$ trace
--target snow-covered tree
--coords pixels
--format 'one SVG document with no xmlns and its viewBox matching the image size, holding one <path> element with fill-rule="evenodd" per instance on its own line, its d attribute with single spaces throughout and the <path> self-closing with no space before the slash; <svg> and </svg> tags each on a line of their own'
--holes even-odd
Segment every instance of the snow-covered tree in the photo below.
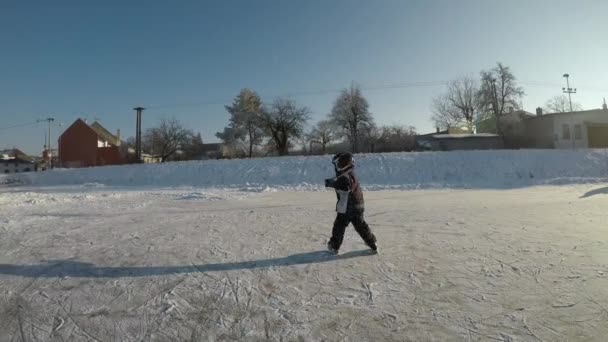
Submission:
<svg viewBox="0 0 608 342">
<path fill-rule="evenodd" d="M 351 144 L 353 153 L 357 153 L 359 149 L 359 142 L 363 129 L 367 126 L 372 126 L 374 123 L 373 117 L 369 110 L 369 106 L 368 102 L 362 94 L 360 87 L 353 84 L 350 88 L 344 89 L 335 101 L 330 117 L 331 122 L 341 131 Z"/>
<path fill-rule="evenodd" d="M 238 145 L 239 141 L 248 146 L 248 155 L 251 159 L 255 147 L 261 143 L 264 136 L 264 130 L 262 116 L 262 101 L 255 91 L 245 88 L 235 97 L 231 105 L 224 106 L 230 114 L 230 122 L 223 132 L 216 133 L 216 136 L 225 143 L 231 145 Z"/>
</svg>

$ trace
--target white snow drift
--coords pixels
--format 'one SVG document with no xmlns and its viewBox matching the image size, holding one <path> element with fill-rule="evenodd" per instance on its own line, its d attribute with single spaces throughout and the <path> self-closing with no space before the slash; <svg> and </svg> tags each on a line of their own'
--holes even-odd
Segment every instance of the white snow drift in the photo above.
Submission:
<svg viewBox="0 0 608 342">
<path fill-rule="evenodd" d="M 450 187 L 455 188 L 509 188 L 543 184 L 556 184 L 590 182 L 607 179 L 608 175 L 608 150 L 561 151 L 557 150 L 530 150 L 514 151 L 504 150 L 500 151 L 475 151 L 416 153 L 370 154 L 356 155 L 357 171 L 368 190 Z M 224 188 L 244 190 L 320 190 L 324 179 L 333 174 L 329 156 L 293 157 L 242 160 L 215 160 L 159 164 L 101 167 L 85 169 L 54 170 L 49 172 L 4 175 L 0 176 L 0 183 L 17 183 L 41 186 L 94 184 L 109 186 L 146 186 L 165 187 L 188 186 L 204 188 Z"/>
</svg>

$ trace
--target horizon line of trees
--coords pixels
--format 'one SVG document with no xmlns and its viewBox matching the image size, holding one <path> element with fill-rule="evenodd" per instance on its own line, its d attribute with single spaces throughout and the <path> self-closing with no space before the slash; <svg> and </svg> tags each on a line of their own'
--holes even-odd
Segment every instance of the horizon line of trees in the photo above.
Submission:
<svg viewBox="0 0 608 342">
<path fill-rule="evenodd" d="M 375 121 L 368 102 L 358 85 L 353 83 L 348 87 L 343 89 L 333 102 L 332 109 L 325 117 L 310 126 L 311 110 L 288 97 L 279 97 L 270 102 L 264 102 L 254 89 L 243 88 L 225 108 L 229 115 L 228 125 L 214 135 L 227 147 L 224 157 L 250 158 L 257 156 L 300 154 L 324 154 L 344 150 L 355 152 L 390 152 L 409 151 L 414 150 L 416 127 L 398 124 L 378 126 Z M 498 62 L 493 68 L 480 71 L 479 77 L 463 76 L 449 81 L 444 92 L 433 98 L 431 105 L 431 120 L 440 131 L 451 128 L 464 128 L 473 133 L 479 130 L 504 135 L 505 131 L 502 122 L 507 114 L 522 109 L 521 102 L 525 92 L 508 66 Z M 161 119 L 158 126 L 146 130 L 142 138 L 142 147 L 145 152 L 158 156 L 162 161 L 200 159 L 205 149 L 200 133 L 196 134 L 174 117 Z M 549 99 L 542 109 L 546 113 L 570 112 L 570 104 L 568 98 L 562 94 Z M 584 109 L 578 102 L 572 102 L 572 109 L 576 111 Z M 133 146 L 134 138 L 127 140 L 127 146 Z"/>
<path fill-rule="evenodd" d="M 216 132 L 216 137 L 229 147 L 234 157 L 246 157 L 251 158 L 257 155 L 276 155 L 283 156 L 294 153 L 303 154 L 323 154 L 341 149 L 347 149 L 355 153 L 362 152 L 406 151 L 413 149 L 415 128 L 411 126 L 393 125 L 378 127 L 369 108 L 369 104 L 358 85 L 353 84 L 348 88 L 343 89 L 335 100 L 331 111 L 326 117 L 307 128 L 312 113 L 308 107 L 298 105 L 295 100 L 282 96 L 269 103 L 265 103 L 253 89 L 245 88 L 236 95 L 231 104 L 225 107 L 230 116 L 228 125 L 220 132 Z"/>
<path fill-rule="evenodd" d="M 225 108 L 229 115 L 229 123 L 222 131 L 216 133 L 216 137 L 221 140 L 225 148 L 223 152 L 225 158 L 238 158 L 277 155 L 323 154 L 346 150 L 356 152 L 388 152 L 411 151 L 414 147 L 416 129 L 412 126 L 394 124 L 380 126 L 376 125 L 367 100 L 363 95 L 360 87 L 353 83 L 350 87 L 343 89 L 335 100 L 330 113 L 324 118 L 310 125 L 311 112 L 308 107 L 299 105 L 295 100 L 287 97 L 279 97 L 268 103 L 263 102 L 261 98 L 253 89 L 243 88 Z M 204 152 L 204 144 L 200 133 L 196 134 L 173 116 L 172 118 L 161 118 L 157 126 L 147 129 L 142 136 L 142 152 L 159 157 L 161 162 L 200 159 Z M 135 139 L 131 136 L 123 147 L 124 151 L 135 146 Z"/>
<path fill-rule="evenodd" d="M 464 76 L 458 77 L 448 82 L 443 93 L 433 98 L 431 106 L 432 115 L 431 120 L 438 129 L 444 130 L 452 127 L 465 128 L 470 132 L 476 132 L 482 122 L 490 122 L 492 127 L 488 128 L 485 124 L 487 130 L 502 136 L 504 128 L 502 122 L 506 114 L 523 109 L 521 104 L 525 91 L 509 67 L 498 61 L 493 68 L 480 71 L 478 79 L 472 76 Z M 546 113 L 555 113 L 570 112 L 569 98 L 563 94 L 555 96 L 547 101 L 542 109 Z M 584 109 L 578 102 L 572 102 L 572 111 L 579 111 Z"/>
</svg>

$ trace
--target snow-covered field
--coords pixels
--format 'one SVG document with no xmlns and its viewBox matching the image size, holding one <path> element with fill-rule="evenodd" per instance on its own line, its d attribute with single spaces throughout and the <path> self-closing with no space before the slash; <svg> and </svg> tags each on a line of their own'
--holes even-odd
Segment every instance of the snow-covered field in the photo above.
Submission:
<svg viewBox="0 0 608 342">
<path fill-rule="evenodd" d="M 358 169 L 366 190 L 366 214 L 380 245 L 381 255 L 370 255 L 351 227 L 339 257 L 328 256 L 325 250 L 334 216 L 335 195 L 319 186 L 332 171 L 328 156 L 197 162 L 95 168 L 0 176 L 0 216 L 0 341 L 469 341 L 605 341 L 608 334 L 608 153 L 604 150 L 577 151 L 496 151 L 363 155 L 357 157 Z"/>
<path fill-rule="evenodd" d="M 247 192 L 203 189 L 143 190 L 99 186 L 15 187 L 0 189 L 0 341 L 351 341 L 605 341 L 608 334 L 608 188 L 606 183 L 511 189 L 377 191 L 367 192 L 367 218 L 380 241 L 381 255 L 370 255 L 351 228 L 339 257 L 328 257 L 323 250 L 331 228 L 335 195 L 328 192 Z"/>
</svg>

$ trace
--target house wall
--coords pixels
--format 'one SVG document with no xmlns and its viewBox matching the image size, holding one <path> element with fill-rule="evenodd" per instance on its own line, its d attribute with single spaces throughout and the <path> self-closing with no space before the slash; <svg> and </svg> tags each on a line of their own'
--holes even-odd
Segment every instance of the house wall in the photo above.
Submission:
<svg viewBox="0 0 608 342">
<path fill-rule="evenodd" d="M 126 163 L 120 152 L 119 147 L 115 146 L 111 146 L 109 147 L 102 147 L 97 149 L 97 158 L 96 165 L 102 166 L 105 165 L 118 165 Z"/>
<path fill-rule="evenodd" d="M 525 120 L 525 128 L 524 130 L 525 134 L 523 147 L 529 148 L 548 149 L 553 149 L 555 145 L 554 128 L 554 124 L 553 122 L 554 116 L 547 116 L 545 117 L 538 117 Z"/>
<path fill-rule="evenodd" d="M 16 173 L 27 172 L 31 172 L 35 171 L 35 165 L 32 163 L 24 163 L 16 162 L 8 160 L 0 160 L 0 174 Z"/>
<path fill-rule="evenodd" d="M 608 148 L 608 124 L 599 124 L 595 123 L 591 124 L 589 122 L 586 126 L 586 131 L 588 139 L 589 148 Z"/>
<path fill-rule="evenodd" d="M 518 149 L 524 146 L 525 142 L 525 126 L 519 112 L 506 114 L 501 120 L 501 128 L 503 136 L 505 147 L 511 149 Z"/>
<path fill-rule="evenodd" d="M 514 112 L 504 113 L 500 120 L 501 132 L 503 139 L 505 148 L 510 149 L 518 149 L 526 146 L 526 131 L 525 118 L 529 117 L 531 114 L 524 111 L 512 111 Z M 480 122 L 477 126 L 477 133 L 490 133 L 497 134 L 496 125 L 496 118 L 490 118 Z"/>
<path fill-rule="evenodd" d="M 588 125 L 597 124 L 608 124 L 608 111 L 601 110 L 600 110 L 586 112 L 573 114 L 574 115 L 554 115 L 553 130 L 555 142 L 555 148 L 561 149 L 582 148 L 589 148 L 589 130 Z M 580 139 L 574 139 L 574 129 L 575 125 L 581 125 L 581 135 Z M 570 139 L 565 139 L 563 135 L 563 125 L 568 125 L 570 132 Z"/>
<path fill-rule="evenodd" d="M 59 140 L 61 165 L 65 167 L 84 167 L 95 166 L 97 162 L 97 144 L 98 140 L 97 135 L 87 124 L 80 120 L 78 120 L 67 129 L 61 136 Z"/>
<path fill-rule="evenodd" d="M 504 149 L 504 143 L 501 137 L 490 137 L 478 138 L 472 137 L 470 138 L 454 138 L 452 139 L 448 138 L 436 139 L 433 143 L 433 148 L 439 150 L 443 151 L 466 150 L 479 150 L 500 149 Z"/>
</svg>

